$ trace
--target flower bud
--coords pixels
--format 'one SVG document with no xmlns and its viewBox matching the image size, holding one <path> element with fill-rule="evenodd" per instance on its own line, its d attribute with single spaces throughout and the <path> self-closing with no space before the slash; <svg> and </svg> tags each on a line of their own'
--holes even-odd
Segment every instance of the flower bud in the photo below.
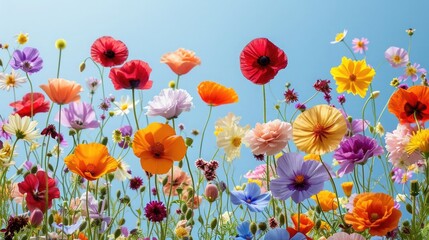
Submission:
<svg viewBox="0 0 429 240">
<path fill-rule="evenodd" d="M 31 226 L 36 227 L 40 225 L 43 222 L 44 216 L 43 212 L 39 209 L 37 208 L 33 210 L 30 215 L 30 222 Z"/>
<path fill-rule="evenodd" d="M 413 209 L 412 205 L 408 203 L 407 205 L 406 203 L 406 209 L 411 215 L 413 213 Z"/>
<path fill-rule="evenodd" d="M 85 62 L 82 62 L 79 67 L 80 72 L 83 72 L 85 70 L 86 66 Z"/>
<path fill-rule="evenodd" d="M 265 222 L 262 222 L 258 223 L 258 226 L 259 230 L 264 231 L 267 229 L 267 224 Z"/>
<path fill-rule="evenodd" d="M 176 86 L 176 85 L 175 81 L 170 81 L 168 85 L 169 85 L 169 87 L 174 89 Z"/>
<path fill-rule="evenodd" d="M 254 236 L 256 234 L 257 230 L 257 226 L 255 222 L 251 222 L 250 226 L 249 229 L 250 227 L 250 231 Z"/>
<path fill-rule="evenodd" d="M 208 184 L 205 189 L 205 195 L 207 199 L 210 203 L 214 202 L 218 197 L 219 193 L 217 186 L 214 184 Z"/>
<path fill-rule="evenodd" d="M 354 185 L 353 182 L 343 182 L 341 185 L 341 186 L 343 190 L 343 191 L 347 197 L 350 197 L 352 192 L 353 186 Z"/>
<path fill-rule="evenodd" d="M 210 224 L 211 229 L 215 229 L 217 225 L 217 218 L 214 218 Z"/>
<path fill-rule="evenodd" d="M 193 212 L 192 209 L 188 209 L 186 212 L 186 216 L 185 214 L 186 218 L 186 220 L 192 219 L 190 218 L 193 216 Z"/>
<path fill-rule="evenodd" d="M 370 96 L 371 99 L 375 99 L 380 95 L 380 91 L 373 91 Z"/>
<path fill-rule="evenodd" d="M 279 217 L 279 221 L 280 227 L 284 225 L 286 221 L 286 218 L 284 214 L 282 212 Z"/>
<path fill-rule="evenodd" d="M 410 195 L 415 197 L 415 196 L 419 195 L 419 184 L 417 180 L 411 180 L 411 182 Z"/>
<path fill-rule="evenodd" d="M 186 137 L 185 143 L 187 147 L 188 145 L 188 147 L 192 146 L 193 140 L 192 138 Z"/>
</svg>

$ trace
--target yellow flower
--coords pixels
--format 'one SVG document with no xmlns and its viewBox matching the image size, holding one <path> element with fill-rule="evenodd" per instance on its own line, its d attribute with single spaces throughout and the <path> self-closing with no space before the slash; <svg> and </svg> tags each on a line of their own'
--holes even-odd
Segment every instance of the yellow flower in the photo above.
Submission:
<svg viewBox="0 0 429 240">
<path fill-rule="evenodd" d="M 253 179 L 249 178 L 248 181 L 248 183 L 255 183 L 260 187 L 262 187 L 262 181 L 259 179 Z"/>
<path fill-rule="evenodd" d="M 349 197 L 351 196 L 352 191 L 354 183 L 352 182 L 343 182 L 341 185 L 342 188 L 346 196 Z"/>
<path fill-rule="evenodd" d="M 63 39 L 58 39 L 57 41 L 56 39 L 55 46 L 56 48 L 60 50 L 64 49 L 64 47 L 65 49 L 67 44 L 66 41 Z"/>
<path fill-rule="evenodd" d="M 179 226 L 181 227 L 176 228 L 175 231 L 176 236 L 181 239 L 185 237 L 189 236 L 189 234 L 187 230 L 183 227 Z"/>
<path fill-rule="evenodd" d="M 321 225 L 320 225 L 319 229 L 322 230 L 330 231 L 330 227 L 328 223 L 324 221 L 321 221 Z"/>
<path fill-rule="evenodd" d="M 314 160 L 320 162 L 321 162 L 321 158 L 320 155 L 314 154 L 308 154 L 306 155 L 305 155 L 303 159 L 306 161 L 309 160 Z"/>
<path fill-rule="evenodd" d="M 336 82 L 337 86 L 337 92 L 340 93 L 346 91 L 355 95 L 357 94 L 363 98 L 365 97 L 366 93 L 371 82 L 375 74 L 375 70 L 367 65 L 366 60 L 355 61 L 349 58 L 343 57 L 341 64 L 337 67 L 333 67 L 330 72 Z"/>
<path fill-rule="evenodd" d="M 419 130 L 413 134 L 405 148 L 405 151 L 409 154 L 411 154 L 417 150 L 425 154 L 429 154 L 429 129 L 422 129 L 424 130 Z"/>
<path fill-rule="evenodd" d="M 27 44 L 28 38 L 28 33 L 21 33 L 17 35 L 17 40 L 16 40 L 19 44 L 24 45 L 26 42 Z"/>
<path fill-rule="evenodd" d="M 337 33 L 335 37 L 335 40 L 330 42 L 332 43 L 330 44 L 335 44 L 339 42 L 343 41 L 347 34 L 347 30 L 343 30 L 343 32 Z"/>
<path fill-rule="evenodd" d="M 324 212 L 325 212 L 337 209 L 338 208 L 338 204 L 336 200 L 336 194 L 327 190 L 322 190 L 317 194 L 312 196 L 311 198 L 316 201 Z"/>
</svg>

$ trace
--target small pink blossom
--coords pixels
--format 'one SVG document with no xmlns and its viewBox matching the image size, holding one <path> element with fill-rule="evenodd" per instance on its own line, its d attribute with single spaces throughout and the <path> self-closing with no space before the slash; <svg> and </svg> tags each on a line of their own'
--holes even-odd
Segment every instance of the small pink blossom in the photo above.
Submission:
<svg viewBox="0 0 429 240">
<path fill-rule="evenodd" d="M 391 134 L 390 132 L 386 134 L 385 139 L 386 145 L 386 149 L 389 153 L 388 159 L 394 166 L 400 168 L 405 169 L 412 164 L 416 163 L 421 160 L 421 156 L 419 153 L 415 152 L 410 155 L 405 152 L 405 148 L 409 141 L 412 135 L 413 130 L 410 126 L 398 124 L 397 128 Z"/>
<path fill-rule="evenodd" d="M 365 240 L 365 237 L 357 233 L 347 234 L 349 233 L 342 232 L 338 232 L 328 238 L 327 240 Z"/>
<path fill-rule="evenodd" d="M 354 38 L 352 41 L 353 47 L 352 47 L 355 53 L 359 53 L 361 54 L 367 51 L 368 50 L 368 46 L 369 42 L 367 38 L 363 38 L 359 39 L 360 38 Z"/>
</svg>

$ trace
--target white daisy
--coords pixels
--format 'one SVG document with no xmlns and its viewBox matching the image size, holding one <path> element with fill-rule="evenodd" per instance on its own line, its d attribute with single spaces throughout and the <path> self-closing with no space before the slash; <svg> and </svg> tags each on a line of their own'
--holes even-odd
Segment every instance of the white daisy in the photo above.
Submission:
<svg viewBox="0 0 429 240">
<path fill-rule="evenodd" d="M 9 91 L 11 89 L 9 88 L 14 88 L 18 87 L 22 84 L 26 83 L 27 79 L 26 77 L 20 77 L 19 73 L 18 73 L 13 70 L 12 71 L 10 74 L 0 73 L 0 89 Z"/>
<path fill-rule="evenodd" d="M 114 103 L 116 107 L 113 111 L 115 115 L 119 115 L 122 116 L 129 113 L 133 108 L 133 104 L 132 99 L 129 98 L 129 96 L 124 97 L 123 95 L 118 103 L 116 100 Z M 139 102 L 139 100 L 136 100 L 135 104 L 136 106 Z"/>
<path fill-rule="evenodd" d="M 125 162 L 123 160 L 119 160 L 118 163 L 119 163 L 117 169 L 114 173 L 114 176 L 117 180 L 122 181 L 126 180 L 127 179 L 131 179 L 132 177 L 129 171 L 130 166 Z"/>
<path fill-rule="evenodd" d="M 13 114 L 15 115 L 9 115 L 8 119 L 8 123 L 3 124 L 3 130 L 12 135 L 16 135 L 17 139 L 22 139 L 27 141 L 30 142 L 39 137 L 40 137 L 39 131 L 34 128 L 38 125 L 37 121 L 32 121 L 30 117 L 26 116 L 25 116 L 21 118 L 18 114 Z"/>
</svg>

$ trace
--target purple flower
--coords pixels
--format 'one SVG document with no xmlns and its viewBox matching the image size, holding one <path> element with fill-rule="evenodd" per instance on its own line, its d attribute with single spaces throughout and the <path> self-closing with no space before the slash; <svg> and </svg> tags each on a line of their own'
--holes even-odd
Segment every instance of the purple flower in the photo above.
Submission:
<svg viewBox="0 0 429 240">
<path fill-rule="evenodd" d="M 119 127 L 119 131 L 121 132 L 122 137 L 129 136 L 131 136 L 133 131 L 131 126 L 129 125 L 125 125 L 127 126 L 124 126 L 120 128 Z M 128 148 L 128 143 L 124 140 L 122 140 L 122 141 L 118 143 L 119 147 L 123 148 L 124 149 Z"/>
<path fill-rule="evenodd" d="M 4 124 L 7 124 L 8 122 L 8 120 L 3 120 L 5 121 L 0 121 L 0 137 L 6 139 L 4 140 L 9 140 L 11 139 L 11 135 L 3 129 Z"/>
<path fill-rule="evenodd" d="M 405 49 L 396 47 L 389 47 L 385 52 L 385 57 L 392 67 L 396 68 L 401 67 L 403 67 L 407 65 L 409 61 L 409 57 L 407 52 Z"/>
<path fill-rule="evenodd" d="M 174 89 L 169 88 L 165 89 L 162 89 L 159 95 L 155 96 L 152 101 L 149 101 L 148 106 L 145 107 L 148 116 L 161 116 L 167 119 L 171 119 L 176 118 L 184 111 L 189 111 L 193 105 L 192 101 L 192 97 L 190 96 L 188 92 L 182 89 Z"/>
<path fill-rule="evenodd" d="M 15 50 L 12 57 L 10 64 L 11 67 L 16 70 L 20 69 L 25 72 L 30 74 L 33 73 L 37 72 L 41 70 L 43 66 L 43 61 L 39 56 L 39 51 L 35 48 L 27 47 L 22 50 Z"/>
<path fill-rule="evenodd" d="M 250 211 L 253 212 L 261 212 L 268 206 L 270 199 L 270 193 L 267 193 L 261 194 L 260 187 L 255 183 L 249 183 L 243 191 L 231 191 L 231 202 L 236 205 L 240 205 L 243 204 L 247 205 Z"/>
<path fill-rule="evenodd" d="M 345 103 L 346 101 L 345 95 L 343 94 L 342 94 L 338 96 L 337 99 L 338 101 L 341 105 Z"/>
<path fill-rule="evenodd" d="M 84 221 L 83 218 L 79 218 L 77 222 L 75 224 L 69 225 L 66 226 L 62 224 L 63 223 L 58 224 L 54 222 L 50 225 L 55 228 L 63 231 L 66 235 L 70 235 L 79 229 L 79 228 Z"/>
<path fill-rule="evenodd" d="M 334 157 L 338 162 L 341 168 L 338 170 L 338 174 L 341 178 L 345 174 L 352 172 L 356 164 L 365 164 L 368 159 L 372 157 L 381 155 L 383 152 L 383 148 L 379 146 L 376 140 L 372 138 L 358 134 L 356 134 L 350 138 L 343 140 L 340 144 L 339 149 L 335 150 Z"/>
<path fill-rule="evenodd" d="M 273 196 L 282 200 L 287 200 L 290 196 L 295 203 L 299 203 L 323 190 L 324 182 L 328 180 L 329 178 L 327 171 L 320 162 L 314 161 L 304 161 L 303 157 L 297 153 L 286 153 L 278 159 L 276 172 L 277 171 L 278 178 L 271 181 L 270 186 Z"/>
<path fill-rule="evenodd" d="M 397 167 L 393 168 L 392 173 L 393 173 L 391 178 L 395 181 L 393 182 L 400 184 L 404 184 L 408 182 L 412 177 L 414 172 L 406 170 L 408 171 L 406 171 L 400 168 L 395 168 Z"/>
<path fill-rule="evenodd" d="M 69 108 L 65 108 L 60 111 L 62 112 L 56 115 L 55 120 L 58 121 L 61 113 L 61 124 L 67 127 L 72 128 L 76 130 L 95 128 L 99 127 L 99 123 L 96 119 L 95 113 L 91 105 L 87 103 L 81 102 L 74 102 L 69 104 Z"/>
<path fill-rule="evenodd" d="M 369 123 L 368 121 L 360 119 L 354 119 L 350 122 L 346 113 L 341 109 L 340 110 L 341 112 L 346 119 L 347 127 L 348 130 L 345 136 L 346 137 L 350 137 L 356 134 L 364 132 L 364 130 L 368 127 Z"/>
<path fill-rule="evenodd" d="M 403 81 L 407 80 L 410 76 L 413 82 L 417 81 L 419 76 L 418 75 L 418 74 L 423 75 L 421 74 L 426 74 L 427 72 L 424 68 L 420 68 L 420 64 L 414 63 L 413 65 L 409 64 L 405 69 L 405 70 L 404 74 L 399 77 L 398 76 L 398 80 Z"/>
<path fill-rule="evenodd" d="M 104 216 L 105 208 L 105 201 L 107 200 L 103 200 L 101 204 L 101 207 L 99 209 L 99 204 L 98 202 L 90 192 L 88 193 L 83 193 L 80 199 L 81 201 L 82 210 L 86 212 L 87 207 L 86 206 L 88 205 L 89 215 L 90 219 L 97 219 L 101 221 L 102 223 L 99 233 L 101 233 L 105 231 L 111 220 L 112 219 L 108 216 Z M 87 197 L 88 194 L 88 199 Z M 87 203 L 88 200 L 88 204 Z"/>
<path fill-rule="evenodd" d="M 274 228 L 276 229 L 272 229 L 267 232 L 264 238 L 266 240 L 305 240 L 307 239 L 306 236 L 299 232 L 298 233 L 293 236 L 295 237 L 290 238 L 290 235 L 286 229 L 280 228 Z"/>
</svg>

